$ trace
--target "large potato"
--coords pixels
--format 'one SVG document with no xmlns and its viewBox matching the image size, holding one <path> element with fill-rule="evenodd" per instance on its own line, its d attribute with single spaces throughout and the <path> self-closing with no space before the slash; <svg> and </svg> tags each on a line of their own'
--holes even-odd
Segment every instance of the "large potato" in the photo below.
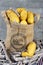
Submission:
<svg viewBox="0 0 43 65">
<path fill-rule="evenodd" d="M 25 10 L 23 10 L 20 15 L 20 19 L 22 20 L 26 20 L 27 18 L 27 11 Z"/>
<path fill-rule="evenodd" d="M 28 56 L 31 57 L 34 55 L 36 48 L 36 43 L 35 42 L 31 42 L 28 46 L 27 48 Z"/>
<path fill-rule="evenodd" d="M 34 23 L 34 14 L 32 12 L 28 12 L 27 17 L 27 22 L 30 24 Z"/>
<path fill-rule="evenodd" d="M 32 57 L 34 55 L 36 48 L 36 43 L 34 42 L 32 42 L 28 45 L 27 50 L 28 51 L 24 52 L 21 53 L 22 57 L 27 57 L 25 56 Z"/>
<path fill-rule="evenodd" d="M 15 22 L 19 23 L 20 19 L 19 21 L 19 18 L 13 10 L 10 9 L 6 11 L 6 13 L 10 21 L 11 22 Z"/>
</svg>

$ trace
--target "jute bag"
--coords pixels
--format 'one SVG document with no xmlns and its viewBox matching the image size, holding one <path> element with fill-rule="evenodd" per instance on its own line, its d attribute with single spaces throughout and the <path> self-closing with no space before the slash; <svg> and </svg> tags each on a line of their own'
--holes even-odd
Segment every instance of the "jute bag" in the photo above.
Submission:
<svg viewBox="0 0 43 65">
<path fill-rule="evenodd" d="M 34 29 L 33 29 L 34 28 L 34 24 L 31 24 L 31 25 L 26 25 L 26 26 L 25 25 L 15 24 L 15 23 L 12 25 L 12 27 L 11 27 L 11 32 L 10 35 L 11 37 L 10 37 L 10 42 L 9 43 L 11 43 L 11 47 L 13 51 L 15 49 L 16 51 L 22 51 L 25 50 L 26 46 L 29 44 L 29 42 L 33 41 L 33 37 L 34 37 Z M 12 48 L 12 47 L 14 47 Z M 15 48 L 13 49 L 13 48 Z"/>
<path fill-rule="evenodd" d="M 26 46 L 30 43 L 29 42 L 33 41 L 34 35 L 34 24 L 24 25 L 16 23 L 12 23 L 12 25 L 8 20 L 6 16 L 5 11 L 3 11 L 2 14 L 7 26 L 7 33 L 5 43 L 6 49 L 11 49 L 9 50 L 14 52 L 15 51 L 21 51 L 25 50 Z"/>
</svg>

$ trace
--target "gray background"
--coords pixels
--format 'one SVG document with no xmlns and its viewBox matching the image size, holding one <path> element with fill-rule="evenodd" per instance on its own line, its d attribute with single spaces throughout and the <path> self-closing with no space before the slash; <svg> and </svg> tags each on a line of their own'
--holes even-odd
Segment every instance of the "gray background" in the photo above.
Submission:
<svg viewBox="0 0 43 65">
<path fill-rule="evenodd" d="M 24 7 L 28 9 L 29 11 L 33 11 L 35 13 L 40 13 L 41 17 L 38 23 L 35 23 L 34 32 L 35 30 L 35 36 L 34 34 L 35 39 L 39 40 L 42 39 L 43 39 L 43 0 L 0 0 L 0 11 L 5 10 L 12 7 L 12 8 L 16 9 L 18 7 Z M 2 18 L 0 13 L 0 38 L 1 40 L 5 40 L 6 36 L 6 24 Z"/>
</svg>

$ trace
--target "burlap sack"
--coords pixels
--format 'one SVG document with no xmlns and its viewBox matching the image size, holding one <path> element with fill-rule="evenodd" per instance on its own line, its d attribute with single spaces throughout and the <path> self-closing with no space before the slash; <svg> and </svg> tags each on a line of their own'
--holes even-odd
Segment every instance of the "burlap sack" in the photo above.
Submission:
<svg viewBox="0 0 43 65">
<path fill-rule="evenodd" d="M 14 25 L 12 26 L 12 28 L 11 28 L 11 33 L 10 33 L 11 38 L 10 38 L 10 42 L 9 43 L 11 42 L 11 46 L 16 49 L 16 51 L 22 51 L 24 49 L 25 49 L 28 44 L 29 44 L 29 42 L 33 41 L 33 37 L 34 37 L 34 24 L 31 24 L 31 25 L 26 25 L 26 26 L 25 25 L 16 24 L 14 23 Z M 13 27 L 13 26 L 15 26 Z"/>
<path fill-rule="evenodd" d="M 1 14 L 3 14 L 7 27 L 7 33 L 5 43 L 6 49 L 10 49 L 10 51 L 23 51 L 29 43 L 29 42 L 33 41 L 34 33 L 34 24 L 24 25 L 15 23 L 11 24 L 9 22 L 6 16 L 5 11 Z"/>
<path fill-rule="evenodd" d="M 7 49 L 10 49 L 12 51 L 20 51 L 24 50 L 29 43 L 29 42 L 33 41 L 34 33 L 34 24 L 23 26 L 25 25 L 15 24 L 15 23 L 12 25 L 10 26 L 7 22 L 7 34 L 5 44 Z"/>
</svg>

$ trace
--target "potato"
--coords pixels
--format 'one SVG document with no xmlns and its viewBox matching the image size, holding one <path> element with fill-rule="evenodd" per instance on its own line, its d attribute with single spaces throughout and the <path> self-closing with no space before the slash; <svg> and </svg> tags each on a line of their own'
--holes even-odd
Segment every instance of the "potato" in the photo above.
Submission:
<svg viewBox="0 0 43 65">
<path fill-rule="evenodd" d="M 19 14 L 24 10 L 26 9 L 24 8 L 17 8 L 16 10 Z"/>
<path fill-rule="evenodd" d="M 8 17 L 10 21 L 11 22 L 15 22 L 19 23 L 20 22 L 19 18 L 13 10 L 10 9 L 6 11 Z"/>
<path fill-rule="evenodd" d="M 27 17 L 27 22 L 30 24 L 34 23 L 34 14 L 32 12 L 28 12 Z"/>
<path fill-rule="evenodd" d="M 27 25 L 27 22 L 24 20 L 19 23 L 26 25 Z"/>
<path fill-rule="evenodd" d="M 23 10 L 20 15 L 20 19 L 22 20 L 26 20 L 27 18 L 27 11 L 25 10 Z"/>
<path fill-rule="evenodd" d="M 28 46 L 27 48 L 28 56 L 31 57 L 34 55 L 36 48 L 36 43 L 35 42 L 31 42 Z"/>
</svg>

